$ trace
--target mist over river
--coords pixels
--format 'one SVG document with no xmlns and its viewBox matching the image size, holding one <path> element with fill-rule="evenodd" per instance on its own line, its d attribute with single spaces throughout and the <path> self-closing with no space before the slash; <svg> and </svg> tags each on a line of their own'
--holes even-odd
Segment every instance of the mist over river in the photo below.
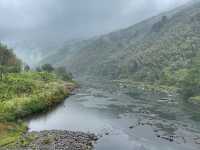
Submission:
<svg viewBox="0 0 200 150">
<path fill-rule="evenodd" d="M 177 96 L 167 95 L 163 93 L 147 92 L 137 89 L 119 85 L 110 81 L 85 81 L 80 83 L 80 88 L 75 91 L 75 94 L 66 99 L 62 104 L 48 113 L 36 116 L 28 121 L 30 131 L 37 131 L 57 129 L 58 130 L 67 130 L 88 132 L 98 134 L 99 139 L 95 144 L 94 149 L 99 150 L 200 150 L 200 126 L 199 122 L 192 120 L 192 114 L 188 114 L 181 99 Z"/>
</svg>

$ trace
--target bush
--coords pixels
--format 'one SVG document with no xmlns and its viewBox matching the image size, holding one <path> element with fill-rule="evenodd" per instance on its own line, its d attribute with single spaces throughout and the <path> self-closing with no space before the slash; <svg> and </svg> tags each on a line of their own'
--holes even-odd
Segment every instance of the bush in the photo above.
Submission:
<svg viewBox="0 0 200 150">
<path fill-rule="evenodd" d="M 185 78 L 180 84 L 182 91 L 183 95 L 187 98 L 194 96 L 197 94 L 199 94 L 200 90 L 200 70 L 196 68 L 192 68 L 192 70 L 191 68 L 188 74 Z"/>
<path fill-rule="evenodd" d="M 8 49 L 7 46 L 3 45 L 0 42 L 0 79 L 2 80 L 4 76 L 8 73 L 14 72 L 16 73 L 21 71 L 21 61 L 18 59 L 17 58 L 14 54 L 12 50 L 13 49 Z"/>
<path fill-rule="evenodd" d="M 45 71 L 50 73 L 54 71 L 54 67 L 50 64 L 45 64 L 41 66 L 42 71 Z"/>
<path fill-rule="evenodd" d="M 72 80 L 73 77 L 72 74 L 67 72 L 65 68 L 66 67 L 60 67 L 55 69 L 55 74 L 62 80 L 67 81 Z"/>
<path fill-rule="evenodd" d="M 55 74 L 44 72 L 25 72 L 21 73 L 11 73 L 7 75 L 6 79 L 3 79 L 0 83 L 0 122 L 3 121 L 15 121 L 28 115 L 29 115 L 47 110 L 56 104 L 60 102 L 67 96 L 68 96 L 69 92 L 65 87 L 65 83 L 58 79 Z"/>
<path fill-rule="evenodd" d="M 29 65 L 25 65 L 24 70 L 25 71 L 30 71 L 30 66 Z"/>
</svg>

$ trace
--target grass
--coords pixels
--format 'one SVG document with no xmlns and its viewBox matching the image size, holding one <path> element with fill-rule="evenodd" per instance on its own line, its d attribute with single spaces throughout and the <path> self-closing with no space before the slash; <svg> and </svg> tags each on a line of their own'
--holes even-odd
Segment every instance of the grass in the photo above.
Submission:
<svg viewBox="0 0 200 150">
<path fill-rule="evenodd" d="M 24 72 L 22 73 L 14 73 L 6 75 L 0 83 L 0 147 L 8 145 L 12 145 L 12 143 L 17 141 L 20 137 L 27 129 L 22 120 L 24 118 L 33 114 L 43 112 L 48 110 L 57 104 L 61 102 L 68 96 L 69 96 L 70 92 L 74 87 L 76 83 L 69 81 L 70 82 L 65 82 L 56 77 L 56 75 L 44 72 Z M 22 142 L 25 143 L 27 142 Z"/>
<path fill-rule="evenodd" d="M 15 143 L 21 138 L 21 135 L 27 131 L 27 128 L 25 124 L 21 123 L 18 124 L 14 123 L 0 123 L 0 147 L 5 147 L 3 146 L 11 145 Z"/>
</svg>

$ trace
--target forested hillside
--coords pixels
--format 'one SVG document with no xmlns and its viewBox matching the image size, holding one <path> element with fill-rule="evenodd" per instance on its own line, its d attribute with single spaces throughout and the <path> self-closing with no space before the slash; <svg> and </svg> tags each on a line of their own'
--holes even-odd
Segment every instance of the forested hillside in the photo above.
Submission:
<svg viewBox="0 0 200 150">
<path fill-rule="evenodd" d="M 61 50 L 60 50 L 54 55 L 50 56 L 43 61 L 46 62 L 52 62 L 57 65 L 66 64 L 67 68 L 77 74 L 100 77 L 106 77 L 110 79 L 130 79 L 136 81 L 156 82 L 161 84 L 177 86 L 192 87 L 187 89 L 186 95 L 192 95 L 199 92 L 199 82 L 198 71 L 199 61 L 200 49 L 200 27 L 199 29 L 200 21 L 200 3 L 196 2 L 195 4 L 190 3 L 173 11 L 161 14 L 161 15 L 144 21 L 129 28 L 98 37 L 88 40 L 75 43 L 71 47 L 67 46 Z"/>
</svg>

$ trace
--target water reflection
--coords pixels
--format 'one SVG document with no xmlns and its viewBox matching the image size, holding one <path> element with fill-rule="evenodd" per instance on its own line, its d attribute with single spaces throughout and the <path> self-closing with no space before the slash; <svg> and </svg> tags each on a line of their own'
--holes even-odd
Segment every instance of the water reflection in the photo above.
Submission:
<svg viewBox="0 0 200 150">
<path fill-rule="evenodd" d="M 200 146 L 196 144 L 193 138 L 198 135 L 196 126 L 198 126 L 197 122 L 193 122 L 188 118 L 190 118 L 177 103 L 173 103 L 173 101 L 167 102 L 166 95 L 153 93 L 145 93 L 141 91 L 136 91 L 133 89 L 126 89 L 120 90 L 115 86 L 107 84 L 98 88 L 98 84 L 93 87 L 87 86 L 83 86 L 77 94 L 70 97 L 61 105 L 47 114 L 35 117 L 29 123 L 29 127 L 31 131 L 37 131 L 55 129 L 79 131 L 90 132 L 95 133 L 101 137 L 99 141 L 96 144 L 95 148 L 98 150 L 159 150 L 199 150 Z M 167 139 L 171 136 L 174 136 L 173 142 Z M 196 132 L 192 132 L 193 129 Z M 182 137 L 184 137 L 184 141 Z"/>
</svg>

